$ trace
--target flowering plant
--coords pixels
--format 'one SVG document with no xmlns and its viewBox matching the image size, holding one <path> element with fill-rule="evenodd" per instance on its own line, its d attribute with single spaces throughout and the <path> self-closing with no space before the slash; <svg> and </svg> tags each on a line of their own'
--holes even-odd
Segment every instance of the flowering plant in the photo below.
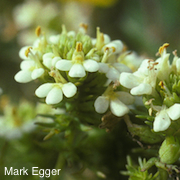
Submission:
<svg viewBox="0 0 180 180">
<path fill-rule="evenodd" d="M 166 48 L 170 45 L 166 43 L 159 48 L 158 56 L 160 57 L 155 60 L 149 59 L 144 59 L 138 68 L 134 64 L 138 64 L 141 58 L 137 56 L 130 57 L 132 53 L 128 51 L 121 40 L 111 40 L 107 34 L 103 34 L 97 27 L 96 38 L 92 38 L 86 34 L 87 29 L 87 25 L 81 24 L 78 32 L 70 31 L 68 32 L 63 25 L 61 34 L 47 37 L 38 26 L 36 30 L 37 39 L 33 45 L 21 48 L 19 55 L 23 60 L 20 66 L 21 70 L 15 75 L 15 81 L 22 83 L 26 83 L 38 79 L 41 85 L 35 90 L 35 94 L 41 102 L 51 106 L 53 108 L 64 108 L 63 113 L 51 116 L 52 122 L 49 123 L 41 121 L 36 123 L 42 126 L 47 127 L 49 132 L 44 139 L 46 140 L 56 134 L 64 133 L 69 149 L 74 149 L 85 135 L 91 136 L 90 132 L 98 126 L 101 128 L 106 128 L 108 132 L 113 130 L 123 119 L 126 124 L 129 132 L 141 146 L 147 146 L 152 153 L 148 152 L 146 157 L 152 156 L 148 161 L 139 158 L 139 166 L 133 165 L 131 158 L 128 155 L 128 159 L 127 171 L 123 171 L 122 174 L 128 175 L 131 180 L 140 179 L 161 179 L 164 177 L 172 176 L 173 172 L 180 173 L 174 163 L 178 163 L 180 153 L 179 149 L 180 145 L 179 129 L 180 123 L 180 89 L 180 60 L 177 55 L 177 51 L 173 51 L 174 57 L 171 64 L 169 58 L 170 54 L 166 52 Z M 75 162 L 77 157 L 69 155 L 66 156 L 62 153 L 61 157 L 68 159 L 74 157 L 71 161 Z M 154 164 L 158 169 L 151 175 L 148 171 Z M 106 171 L 102 172 L 97 172 L 98 176 L 105 177 Z M 44 117 L 49 117 L 48 114 L 43 114 Z M 128 62 L 128 58 L 133 60 Z"/>
</svg>

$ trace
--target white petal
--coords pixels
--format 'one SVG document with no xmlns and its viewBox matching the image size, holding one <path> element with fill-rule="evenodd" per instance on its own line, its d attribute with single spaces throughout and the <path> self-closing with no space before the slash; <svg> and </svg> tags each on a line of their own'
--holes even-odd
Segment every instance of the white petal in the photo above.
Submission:
<svg viewBox="0 0 180 180">
<path fill-rule="evenodd" d="M 176 66 L 178 74 L 180 71 L 180 58 L 178 58 L 176 62 Z"/>
<path fill-rule="evenodd" d="M 130 92 L 131 92 L 132 95 L 136 95 L 151 94 L 152 92 L 152 88 L 149 84 L 141 83 L 139 86 L 132 88 Z"/>
<path fill-rule="evenodd" d="M 104 34 L 104 44 L 106 44 L 110 42 L 111 40 L 110 36 L 106 34 Z"/>
<path fill-rule="evenodd" d="M 36 66 L 36 63 L 32 60 L 25 60 L 21 62 L 20 67 L 22 70 L 27 70 L 31 69 Z"/>
<path fill-rule="evenodd" d="M 54 67 L 55 67 L 56 63 L 62 59 L 59 57 L 54 57 L 52 60 L 51 66 Z"/>
<path fill-rule="evenodd" d="M 171 122 L 169 117 L 167 113 L 166 114 L 166 110 L 160 110 L 162 111 L 158 112 L 156 116 L 153 124 L 153 128 L 155 132 L 163 131 L 165 130 L 170 126 Z"/>
<path fill-rule="evenodd" d="M 73 97 L 76 93 L 77 92 L 77 88 L 73 83 L 69 82 L 69 83 L 63 85 L 62 90 L 65 96 L 69 98 L 69 97 Z"/>
<path fill-rule="evenodd" d="M 50 52 L 51 53 L 47 53 L 43 55 L 43 63 L 47 68 L 51 69 L 51 64 L 53 57 L 54 59 L 54 54 Z"/>
<path fill-rule="evenodd" d="M 50 91 L 53 87 L 53 83 L 47 83 L 43 84 L 37 88 L 35 92 L 36 96 L 41 97 L 39 98 L 43 98 L 47 96 Z"/>
<path fill-rule="evenodd" d="M 125 72 L 124 72 L 120 74 L 120 79 L 119 80 L 122 85 L 127 88 L 131 88 L 130 89 L 139 85 L 140 83 L 138 77 L 133 75 L 133 74 Z"/>
<path fill-rule="evenodd" d="M 33 72 L 26 70 L 22 70 L 18 72 L 15 76 L 16 77 L 14 77 L 17 82 L 22 83 L 26 83 L 32 81 L 31 73 Z"/>
<path fill-rule="evenodd" d="M 108 64 L 104 63 L 99 63 L 99 72 L 106 73 L 108 72 L 109 68 Z"/>
<path fill-rule="evenodd" d="M 119 63 L 113 63 L 113 67 L 117 69 L 120 73 L 124 72 L 128 72 L 131 73 L 132 71 L 130 68 L 123 64 Z"/>
<path fill-rule="evenodd" d="M 111 100 L 110 103 L 110 108 L 112 113 L 117 116 L 120 117 L 128 113 L 129 112 L 129 108 L 118 99 L 113 99 L 115 100 Z"/>
<path fill-rule="evenodd" d="M 111 48 L 114 47 L 115 48 L 115 52 L 113 53 L 120 53 L 121 52 L 123 48 L 123 44 L 122 41 L 118 40 L 113 40 L 115 41 L 112 41 L 104 46 L 103 48 L 103 52 L 107 47 Z"/>
<path fill-rule="evenodd" d="M 83 63 L 83 65 L 86 71 L 90 72 L 94 72 L 98 71 L 99 67 L 98 63 L 96 61 L 89 59 L 87 61 L 86 59 Z"/>
<path fill-rule="evenodd" d="M 40 77 L 44 72 L 44 69 L 42 68 L 37 68 L 39 69 L 35 69 L 33 70 L 31 75 L 32 79 L 36 79 Z"/>
<path fill-rule="evenodd" d="M 55 87 L 57 86 L 53 87 L 52 91 L 51 89 L 46 98 L 46 103 L 49 104 L 56 104 L 62 101 L 63 97 L 62 91 L 60 87 Z"/>
<path fill-rule="evenodd" d="M 68 60 L 61 60 L 56 63 L 56 68 L 63 71 L 69 71 L 73 64 L 72 65 L 72 61 Z"/>
<path fill-rule="evenodd" d="M 108 78 L 114 81 L 118 80 L 120 75 L 120 72 L 116 69 L 114 67 L 110 67 L 109 70 L 106 75 L 107 77 Z"/>
<path fill-rule="evenodd" d="M 107 110 L 109 106 L 109 99 L 107 97 L 103 96 L 99 96 L 95 101 L 94 105 L 96 112 L 101 113 L 105 113 Z"/>
<path fill-rule="evenodd" d="M 119 91 L 121 92 L 115 92 L 117 95 L 119 100 L 123 103 L 127 105 L 133 104 L 134 100 L 135 101 L 134 97 L 127 92 Z"/>
<path fill-rule="evenodd" d="M 178 120 L 176 119 L 180 118 L 180 104 L 176 104 L 178 103 L 175 104 L 166 110 L 166 111 L 171 119 L 174 120 Z"/>
<path fill-rule="evenodd" d="M 69 72 L 69 76 L 72 77 L 84 77 L 86 74 L 84 67 L 80 64 L 74 64 L 71 68 Z"/>
</svg>

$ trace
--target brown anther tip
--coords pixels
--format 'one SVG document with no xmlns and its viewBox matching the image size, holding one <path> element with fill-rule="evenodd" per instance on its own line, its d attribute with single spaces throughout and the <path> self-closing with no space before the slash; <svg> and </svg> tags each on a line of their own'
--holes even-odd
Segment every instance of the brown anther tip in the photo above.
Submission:
<svg viewBox="0 0 180 180">
<path fill-rule="evenodd" d="M 76 50 L 77 52 L 81 52 L 82 50 L 82 43 L 81 42 L 77 42 L 76 45 Z"/>
<path fill-rule="evenodd" d="M 109 47 L 105 47 L 104 50 L 105 51 L 109 51 Z"/>
<path fill-rule="evenodd" d="M 160 81 L 158 85 L 163 89 L 164 89 L 164 85 L 163 81 Z"/>
<path fill-rule="evenodd" d="M 160 63 L 158 62 L 154 62 L 153 66 L 154 65 L 156 65 Z"/>
<path fill-rule="evenodd" d="M 38 26 L 35 31 L 35 33 L 37 36 L 38 38 L 40 36 L 41 32 L 41 28 L 42 27 Z"/>
<path fill-rule="evenodd" d="M 175 50 L 172 52 L 174 56 L 177 56 L 177 50 Z"/>
<path fill-rule="evenodd" d="M 80 27 L 84 28 L 87 32 L 88 26 L 88 25 L 84 23 L 80 23 Z"/>
</svg>

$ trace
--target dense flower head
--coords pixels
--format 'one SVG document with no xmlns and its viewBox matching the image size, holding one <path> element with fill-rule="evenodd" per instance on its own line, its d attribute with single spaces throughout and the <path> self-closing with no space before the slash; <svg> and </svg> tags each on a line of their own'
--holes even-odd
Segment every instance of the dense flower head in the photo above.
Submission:
<svg viewBox="0 0 180 180">
<path fill-rule="evenodd" d="M 170 65 L 170 59 L 169 61 L 170 54 L 166 52 L 166 48 L 170 45 L 166 43 L 159 48 L 158 54 L 160 57 L 154 60 L 147 59 L 143 60 L 138 70 L 132 73 L 126 72 L 122 72 L 119 79 L 120 83 L 127 88 L 131 89 L 130 92 L 133 95 L 143 96 L 145 106 L 148 108 L 150 116 L 154 116 L 153 128 L 155 132 L 164 131 L 168 129 L 171 124 L 172 120 L 178 120 L 180 117 L 179 112 L 180 104 L 180 98 L 179 100 L 180 93 L 179 89 L 180 85 L 179 68 L 179 59 L 176 51 L 173 52 L 174 56 L 172 63 Z"/>
<path fill-rule="evenodd" d="M 69 98 L 74 97 L 74 95 L 78 93 L 78 85 L 82 84 L 85 80 L 89 78 L 90 74 L 96 73 L 96 79 L 100 74 L 104 74 L 103 79 L 107 78 L 106 79 L 106 86 L 112 82 L 116 82 L 119 78 L 120 74 L 125 71 L 127 72 L 131 72 L 131 69 L 117 61 L 118 55 L 122 53 L 124 45 L 121 40 L 115 40 L 111 41 L 111 38 L 106 34 L 101 33 L 99 28 L 97 28 L 97 34 L 96 38 L 92 38 L 86 34 L 87 29 L 87 25 L 81 24 L 78 32 L 72 31 L 67 31 L 64 25 L 62 26 L 62 30 L 61 34 L 46 37 L 45 33 L 41 31 L 41 27 L 37 27 L 35 32 L 37 36 L 37 40 L 30 46 L 26 46 L 21 49 L 19 53 L 20 58 L 23 60 L 20 66 L 21 70 L 15 75 L 15 79 L 17 82 L 24 83 L 32 81 L 36 79 L 40 79 L 43 83 L 36 91 L 35 93 L 38 97 L 42 98 L 46 97 L 45 102 L 48 104 L 57 104 L 63 101 L 63 94 Z M 68 85 L 68 91 L 72 92 L 71 95 L 67 95 L 66 90 L 62 90 Z"/>
</svg>

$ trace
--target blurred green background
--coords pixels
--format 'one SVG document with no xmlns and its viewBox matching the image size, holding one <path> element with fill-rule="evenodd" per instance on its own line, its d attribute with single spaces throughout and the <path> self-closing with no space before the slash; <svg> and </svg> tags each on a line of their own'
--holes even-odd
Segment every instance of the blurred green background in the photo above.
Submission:
<svg viewBox="0 0 180 180">
<path fill-rule="evenodd" d="M 21 61 L 18 54 L 21 47 L 33 43 L 35 36 L 34 30 L 39 24 L 47 34 L 57 34 L 61 32 L 61 25 L 65 24 L 68 31 L 73 30 L 78 30 L 79 24 L 83 22 L 89 25 L 88 34 L 95 38 L 96 26 L 100 27 L 101 31 L 109 35 L 113 39 L 120 39 L 127 45 L 128 49 L 136 51 L 140 55 L 150 58 L 155 59 L 155 55 L 158 51 L 159 46 L 166 42 L 170 43 L 169 52 L 180 49 L 180 1 L 174 0 L 152 1 L 154 0 L 96 0 L 73 0 L 12 0 L 0 0 L 0 86 L 5 94 L 10 98 L 13 103 L 18 104 L 19 100 L 24 98 L 31 102 L 35 102 L 34 91 L 38 85 L 33 82 L 26 84 L 20 84 L 14 81 L 14 75 L 20 70 L 19 65 Z M 73 152 L 83 159 L 91 168 L 91 170 L 86 170 L 83 176 L 76 175 L 76 179 L 103 179 L 103 177 L 97 177 L 93 172 L 98 166 L 100 170 L 107 172 L 108 175 L 107 180 L 126 179 L 128 178 L 121 176 L 119 172 L 124 166 L 126 161 L 125 157 L 129 151 L 129 146 L 137 147 L 137 143 L 131 141 L 127 134 L 125 126 L 123 122 L 113 132 L 108 134 L 103 130 L 96 130 L 96 136 L 91 136 Z M 35 129 L 32 133 L 26 134 L 19 140 L 7 140 L 2 136 L 0 140 L 0 163 L 1 171 L 0 177 L 4 176 L 2 169 L 5 165 L 21 168 L 24 166 L 31 168 L 33 166 L 38 166 L 42 168 L 54 168 L 56 163 L 58 154 L 62 147 L 62 142 L 57 142 L 62 135 L 57 136 L 46 142 L 42 141 L 45 134 L 41 129 Z M 62 176 L 61 179 L 75 179 L 66 174 L 72 170 L 67 169 L 64 173 L 67 175 Z M 21 177 L 8 176 L 2 178 L 15 180 Z M 29 177 L 29 179 L 40 179 L 37 177 Z"/>
</svg>

